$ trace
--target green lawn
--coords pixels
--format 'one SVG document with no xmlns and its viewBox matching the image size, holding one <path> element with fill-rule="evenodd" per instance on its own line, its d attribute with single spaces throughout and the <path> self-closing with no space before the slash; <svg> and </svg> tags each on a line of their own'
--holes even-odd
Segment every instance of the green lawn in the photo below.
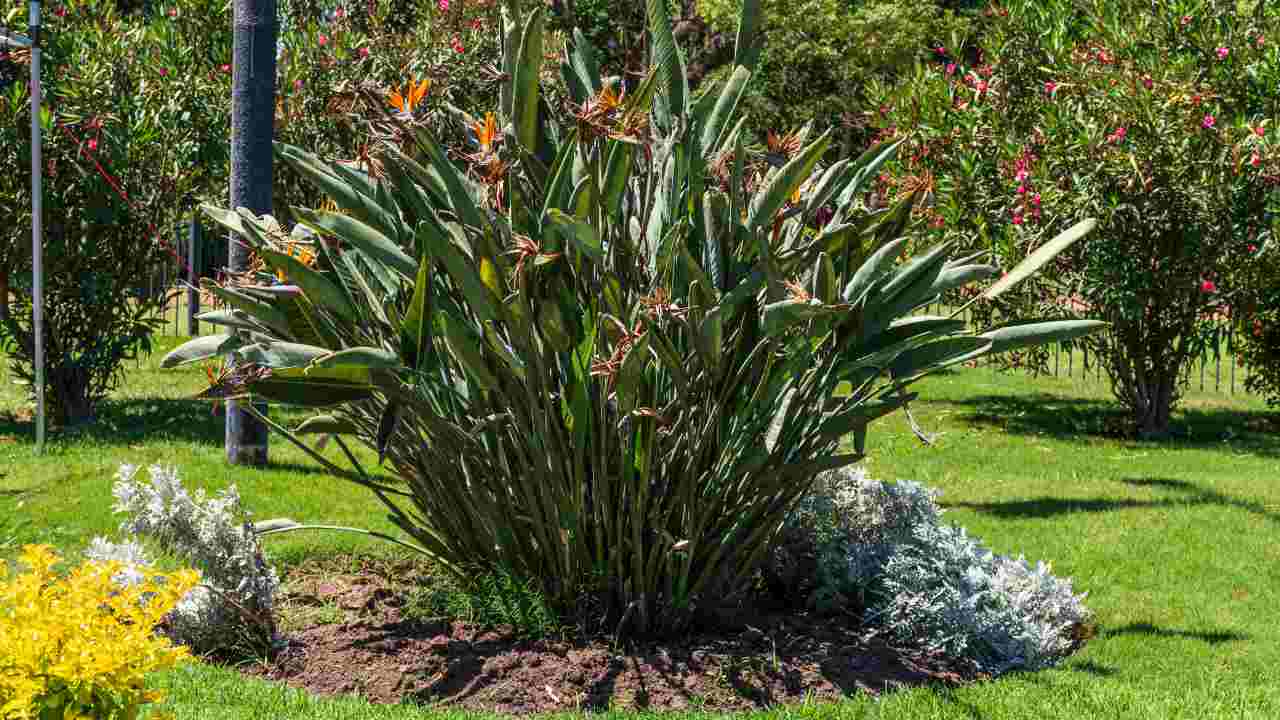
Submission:
<svg viewBox="0 0 1280 720">
<path fill-rule="evenodd" d="M 1280 712 L 1280 422 L 1251 398 L 1192 393 L 1178 419 L 1179 439 L 1158 445 L 1108 439 L 1103 433 L 1115 421 L 1104 386 L 1079 381 L 997 375 L 982 367 L 921 382 L 916 418 L 925 429 L 939 434 L 934 447 L 922 447 L 899 416 L 881 423 L 871 434 L 869 466 L 878 479 L 916 479 L 942 489 L 950 518 L 986 540 L 995 550 L 1045 560 L 1087 592 L 1100 625 L 1098 637 L 1058 669 L 1006 678 L 950 692 L 924 689 L 832 705 L 804 706 L 770 712 L 770 716 L 937 718 L 1277 718 Z M 377 506 L 360 489 L 315 472 L 305 455 L 273 437 L 272 468 L 259 471 L 228 468 L 222 461 L 221 418 L 210 415 L 209 406 L 183 400 L 203 382 L 200 370 L 158 373 L 153 361 L 129 374 L 128 387 L 110 401 L 97 425 L 53 442 L 46 457 L 33 457 L 30 425 L 14 421 L 20 397 L 5 376 L 0 380 L 0 555 L 11 555 L 17 543 L 50 542 L 72 553 L 96 534 L 110 533 L 118 521 L 109 513 L 111 476 L 120 462 L 178 464 L 188 482 L 213 490 L 234 480 L 256 515 L 387 529 Z M 180 718 L 453 718 L 441 710 L 371 706 L 355 698 L 315 701 L 296 691 L 242 679 L 234 671 L 198 665 L 157 679 L 171 694 L 165 708 Z M 357 536 L 295 535 L 269 541 L 273 560 L 287 564 L 314 553 L 387 552 Z"/>
</svg>

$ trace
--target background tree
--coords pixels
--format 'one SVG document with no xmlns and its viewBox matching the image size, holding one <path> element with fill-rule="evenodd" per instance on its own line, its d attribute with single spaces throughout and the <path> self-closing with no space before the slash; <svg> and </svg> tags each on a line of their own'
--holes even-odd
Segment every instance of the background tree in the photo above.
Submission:
<svg viewBox="0 0 1280 720">
<path fill-rule="evenodd" d="M 1280 56 L 1269 41 L 1280 28 L 1276 9 L 1258 5 L 1230 14 L 1211 1 L 1152 5 L 1138 0 L 1015 2 L 988 8 L 965 43 L 940 50 L 905 83 L 881 93 L 876 124 L 881 138 L 913 134 L 893 171 L 882 176 L 879 192 L 886 196 L 915 190 L 930 200 L 915 219 L 918 237 L 974 238 L 971 249 L 989 251 L 1004 265 L 1029 254 L 1062 224 L 1084 216 L 1099 217 L 1100 231 L 1059 260 L 1054 270 L 985 311 L 1010 318 L 1049 314 L 1059 317 L 1093 316 L 1109 321 L 1112 330 L 1084 341 L 1105 367 L 1117 398 L 1129 409 L 1134 431 L 1143 436 L 1165 435 L 1192 362 L 1250 298 L 1246 269 L 1270 251 L 1269 209 L 1280 165 L 1275 137 Z M 1044 350 L 1017 358 L 1033 367 L 1044 367 Z"/>
</svg>

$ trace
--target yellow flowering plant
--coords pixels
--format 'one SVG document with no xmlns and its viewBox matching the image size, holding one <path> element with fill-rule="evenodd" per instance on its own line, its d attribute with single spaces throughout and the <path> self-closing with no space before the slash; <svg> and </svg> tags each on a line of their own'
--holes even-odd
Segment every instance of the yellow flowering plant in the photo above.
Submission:
<svg viewBox="0 0 1280 720">
<path fill-rule="evenodd" d="M 167 669 L 189 658 L 189 651 L 154 631 L 163 618 L 200 580 L 198 572 L 185 570 L 163 576 L 148 568 L 130 567 L 118 562 L 86 562 L 62 576 L 53 569 L 62 561 L 49 546 L 25 546 L 19 563 L 26 568 L 11 578 L 0 563 L 0 719 L 49 718 L 136 719 L 141 706 L 160 700 L 160 693 L 145 690 L 145 677 L 153 671 Z M 121 572 L 129 574 L 128 582 L 119 582 Z"/>
</svg>

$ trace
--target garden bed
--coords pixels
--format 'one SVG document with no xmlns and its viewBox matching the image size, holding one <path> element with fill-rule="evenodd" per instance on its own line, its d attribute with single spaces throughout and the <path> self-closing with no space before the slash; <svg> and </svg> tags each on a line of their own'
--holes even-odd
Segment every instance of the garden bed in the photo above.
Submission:
<svg viewBox="0 0 1280 720">
<path fill-rule="evenodd" d="M 794 614 L 741 615 L 672 640 L 635 642 L 619 648 L 609 636 L 571 632 L 535 639 L 523 638 L 510 627 L 417 617 L 406 605 L 410 587 L 397 584 L 385 567 L 367 566 L 349 574 L 313 574 L 300 567 L 292 575 L 282 599 L 293 628 L 285 633 L 288 644 L 271 662 L 246 666 L 245 672 L 302 688 L 319 695 L 353 693 L 378 703 L 438 703 L 469 709 L 519 713 L 572 709 L 636 708 L 733 710 L 844 696 L 931 683 L 958 684 L 967 678 L 943 658 L 895 648 L 850 620 Z"/>
</svg>

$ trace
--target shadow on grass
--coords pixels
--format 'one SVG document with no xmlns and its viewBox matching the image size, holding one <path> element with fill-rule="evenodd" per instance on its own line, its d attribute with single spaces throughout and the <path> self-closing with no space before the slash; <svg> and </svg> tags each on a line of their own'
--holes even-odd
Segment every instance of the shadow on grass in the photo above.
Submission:
<svg viewBox="0 0 1280 720">
<path fill-rule="evenodd" d="M 1099 664 L 1091 660 L 1068 663 L 1062 667 L 1067 670 L 1086 673 L 1098 677 L 1112 677 L 1119 674 L 1119 670 L 1113 667 Z"/>
<path fill-rule="evenodd" d="M 1230 631 L 1213 631 L 1207 632 L 1183 630 L 1159 627 L 1149 623 L 1131 623 L 1124 626 L 1105 630 L 1100 634 L 1104 637 L 1112 637 L 1124 635 L 1136 635 L 1161 638 L 1176 638 L 1197 640 L 1212 645 L 1249 640 L 1249 636 L 1244 634 Z"/>
<path fill-rule="evenodd" d="M 935 404 L 957 406 L 968 410 L 957 419 L 972 425 L 997 428 L 1009 433 L 1023 435 L 1045 435 L 1064 440 L 1083 441 L 1100 438 L 1123 439 L 1138 445 L 1156 445 L 1173 448 L 1221 447 L 1228 442 L 1231 449 L 1272 457 L 1280 457 L 1280 413 L 1216 408 L 1186 408 L 1175 412 L 1170 437 L 1164 440 L 1140 441 L 1124 435 L 1128 426 L 1127 413 L 1113 401 L 1075 398 L 1041 392 L 1012 395 L 985 395 L 959 400 L 933 400 Z"/>
<path fill-rule="evenodd" d="M 215 409 L 209 401 L 192 399 L 156 398 L 141 397 L 120 400 L 110 399 L 100 402 L 95 419 L 71 427 L 50 429 L 48 437 L 51 443 L 68 442 L 84 442 L 112 445 L 154 440 L 168 440 L 195 444 L 221 446 L 224 442 L 225 414 L 221 408 Z M 0 412 L 0 437 L 6 437 L 19 444 L 34 445 L 34 421 L 28 417 L 19 417 L 11 412 Z M 272 408 L 272 417 L 290 424 L 301 415 L 292 411 L 280 412 L 278 408 Z"/>
<path fill-rule="evenodd" d="M 1178 492 L 1176 496 L 1146 499 L 1132 498 L 1066 498 L 1045 496 L 1023 500 L 998 502 L 966 502 L 944 503 L 944 507 L 968 509 L 1002 518 L 1043 519 L 1075 513 L 1111 512 L 1129 509 L 1166 508 L 1192 506 L 1216 506 L 1240 509 L 1280 525 L 1280 513 L 1260 502 L 1243 499 L 1215 491 L 1200 488 L 1192 483 L 1180 479 L 1131 477 L 1118 479 L 1119 483 L 1135 487 L 1158 488 Z"/>
</svg>

